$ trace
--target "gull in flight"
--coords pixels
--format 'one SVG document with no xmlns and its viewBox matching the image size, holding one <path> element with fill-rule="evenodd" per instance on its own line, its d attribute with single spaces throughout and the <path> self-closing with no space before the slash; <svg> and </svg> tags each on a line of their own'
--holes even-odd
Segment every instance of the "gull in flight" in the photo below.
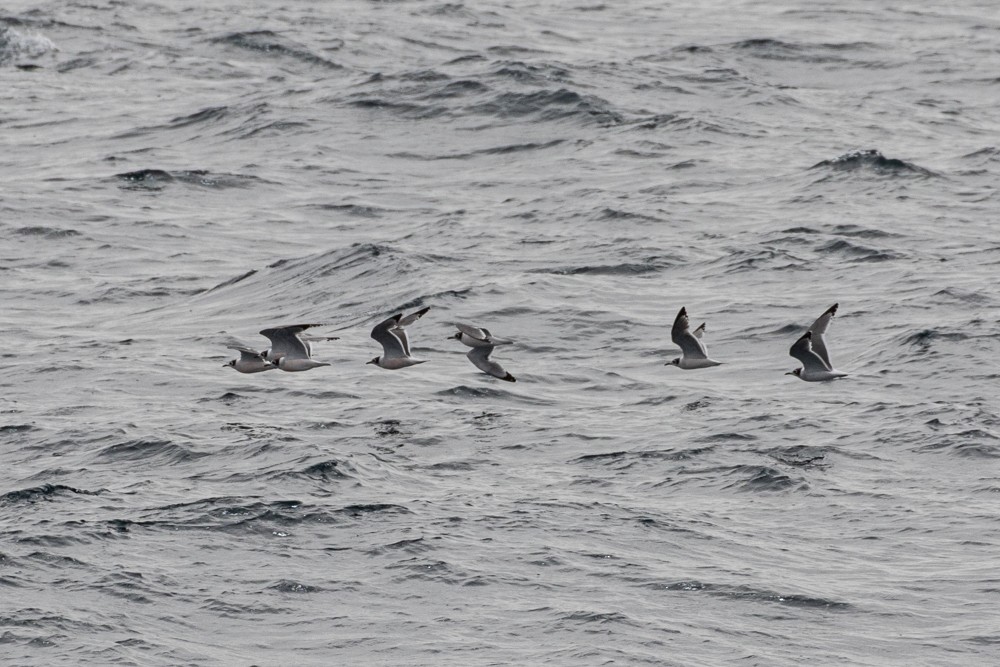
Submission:
<svg viewBox="0 0 1000 667">
<path fill-rule="evenodd" d="M 681 348 L 682 356 L 669 362 L 664 365 L 673 365 L 685 370 L 707 368 L 723 364 L 709 358 L 706 347 L 701 339 L 705 330 L 704 322 L 694 332 L 690 332 L 689 320 L 685 307 L 682 307 L 675 319 L 671 332 L 671 340 Z"/>
<path fill-rule="evenodd" d="M 234 349 L 241 353 L 240 359 L 235 359 L 223 365 L 226 367 L 231 367 L 241 373 L 250 374 L 279 368 L 264 357 L 264 354 L 243 346 L 228 346 L 228 349 Z"/>
<path fill-rule="evenodd" d="M 825 340 L 825 334 L 840 305 L 835 303 L 821 315 L 801 337 L 791 346 L 789 354 L 801 362 L 803 366 L 785 374 L 793 375 L 805 381 L 814 382 L 831 380 L 847 376 L 847 374 L 834 369 L 831 363 Z"/>
<path fill-rule="evenodd" d="M 371 333 L 371 337 L 383 346 L 383 354 L 365 363 L 373 364 L 385 369 L 395 370 L 426 362 L 411 356 L 409 343 L 405 328 L 416 321 L 430 310 L 429 306 L 404 317 L 402 313 L 397 314 L 381 322 L 374 327 Z"/>
<path fill-rule="evenodd" d="M 305 330 L 320 324 L 299 324 L 267 329 L 258 332 L 271 341 L 271 347 L 260 354 L 265 359 L 279 369 L 290 372 L 304 371 L 323 366 L 329 366 L 329 363 L 317 361 L 311 358 L 312 346 L 310 341 L 304 339 L 300 334 Z"/>
<path fill-rule="evenodd" d="M 509 382 L 516 382 L 515 378 L 498 363 L 489 359 L 496 345 L 510 344 L 514 341 L 494 337 L 487 329 L 475 327 L 460 323 L 455 323 L 458 332 L 451 337 L 472 348 L 466 356 L 477 368 L 490 375 Z"/>
</svg>

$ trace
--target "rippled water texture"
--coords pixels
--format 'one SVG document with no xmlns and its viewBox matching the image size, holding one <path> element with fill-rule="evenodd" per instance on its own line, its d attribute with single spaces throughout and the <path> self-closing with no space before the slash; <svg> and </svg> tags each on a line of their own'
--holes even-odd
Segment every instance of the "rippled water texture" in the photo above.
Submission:
<svg viewBox="0 0 1000 667">
<path fill-rule="evenodd" d="M 1000 494 L 998 121 L 999 19 L 993 3 L 616 3 L 283 2 L 221 3 L 12 2 L 0 9 L 0 294 L 0 385 L 0 662 L 11 665 L 949 665 L 1000 665 L 997 498 Z M 298 322 L 323 322 L 315 356 L 333 365 L 303 373 L 239 374 L 224 366 L 234 344 L 265 347 L 259 329 Z M 828 337 L 834 364 L 850 377 L 832 384 L 797 381 L 787 348 L 833 302 L 841 305 Z M 387 315 L 431 307 L 409 331 L 417 355 L 429 363 L 392 373 L 364 363 L 380 352 L 368 331 Z M 461 320 L 517 341 L 493 354 L 518 380 L 505 383 L 477 371 L 451 335 Z M 717 368 L 689 372 L 663 365 L 678 355 L 668 330 L 681 305 L 700 323 Z"/>
</svg>

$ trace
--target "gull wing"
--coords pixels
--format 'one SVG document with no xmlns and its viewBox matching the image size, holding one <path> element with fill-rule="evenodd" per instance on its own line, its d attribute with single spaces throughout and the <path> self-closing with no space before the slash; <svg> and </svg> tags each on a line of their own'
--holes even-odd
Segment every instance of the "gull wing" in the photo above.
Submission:
<svg viewBox="0 0 1000 667">
<path fill-rule="evenodd" d="M 409 357 L 411 355 L 408 337 L 405 328 L 419 319 L 429 311 L 430 307 L 426 307 L 399 319 L 395 326 L 390 329 L 388 332 L 398 338 L 402 346 L 405 356 Z"/>
<path fill-rule="evenodd" d="M 304 342 L 308 353 L 311 359 L 313 352 L 313 343 L 328 341 L 339 340 L 339 337 L 333 336 L 325 336 L 321 337 L 313 336 L 299 336 Z"/>
<path fill-rule="evenodd" d="M 227 349 L 232 349 L 241 352 L 241 360 L 263 361 L 264 359 L 261 353 L 248 347 L 242 346 L 232 345 L 227 347 Z"/>
<path fill-rule="evenodd" d="M 501 365 L 489 359 L 490 354 L 495 350 L 493 346 L 473 347 L 466 355 L 469 360 L 478 368 L 484 372 L 500 379 L 512 382 L 516 381 L 514 377 L 507 372 Z"/>
<path fill-rule="evenodd" d="M 429 306 L 422 309 L 400 319 L 396 326 L 400 328 L 404 328 L 414 323 L 430 310 Z"/>
<path fill-rule="evenodd" d="M 476 340 L 483 342 L 488 342 L 490 335 L 487 330 L 461 323 L 455 323 L 456 328 L 462 333 Z"/>
<path fill-rule="evenodd" d="M 683 356 L 694 359 L 708 359 L 707 351 L 703 343 L 695 335 L 690 332 L 689 323 L 689 319 L 685 307 L 682 307 L 678 313 L 671 330 L 671 340 L 682 350 Z M 703 331 L 703 327 L 699 327 L 699 330 Z"/>
<path fill-rule="evenodd" d="M 790 348 L 789 354 L 801 362 L 805 371 L 815 371 L 830 370 L 826 365 L 822 358 L 813 350 L 812 339 L 813 336 L 811 331 L 807 331 Z"/>
<path fill-rule="evenodd" d="M 305 342 L 297 335 L 309 328 L 322 325 L 316 324 L 299 324 L 267 329 L 258 332 L 271 341 L 271 356 L 276 358 L 283 356 L 289 359 L 310 359 L 310 352 Z"/>
<path fill-rule="evenodd" d="M 833 367 L 826 344 L 825 334 L 829 326 L 837 311 L 839 304 L 836 303 L 825 311 L 810 327 L 809 331 L 812 335 L 811 341 L 813 351 L 818 355 L 825 365 L 828 370 L 833 370 Z"/>
<path fill-rule="evenodd" d="M 409 356 L 408 347 L 405 343 L 405 333 L 401 339 L 399 335 L 403 330 L 395 330 L 402 316 L 401 312 L 381 322 L 374 327 L 371 333 L 371 337 L 382 345 L 383 349 L 383 355 L 384 359 L 400 358 Z"/>
</svg>

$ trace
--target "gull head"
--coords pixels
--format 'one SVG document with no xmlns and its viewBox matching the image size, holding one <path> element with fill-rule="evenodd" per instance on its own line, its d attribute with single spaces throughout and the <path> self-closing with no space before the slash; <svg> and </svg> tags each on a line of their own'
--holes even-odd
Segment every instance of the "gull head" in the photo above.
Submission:
<svg viewBox="0 0 1000 667">
<path fill-rule="evenodd" d="M 461 332 L 458 332 L 453 335 L 448 337 L 448 339 L 452 339 L 461 340 L 462 334 Z"/>
<path fill-rule="evenodd" d="M 681 359 L 680 358 L 676 358 L 664 365 L 669 365 L 678 366 L 679 368 Z"/>
<path fill-rule="evenodd" d="M 379 358 L 378 356 L 367 362 L 366 363 L 365 365 L 372 364 L 378 365 L 380 357 Z"/>
<path fill-rule="evenodd" d="M 797 377 L 801 376 L 802 368 L 797 368 L 793 370 L 793 371 L 785 373 L 785 375 L 793 375 Z"/>
<path fill-rule="evenodd" d="M 236 360 L 232 360 L 227 363 L 222 365 L 224 366 L 222 367 L 231 367 L 235 368 Z"/>
</svg>

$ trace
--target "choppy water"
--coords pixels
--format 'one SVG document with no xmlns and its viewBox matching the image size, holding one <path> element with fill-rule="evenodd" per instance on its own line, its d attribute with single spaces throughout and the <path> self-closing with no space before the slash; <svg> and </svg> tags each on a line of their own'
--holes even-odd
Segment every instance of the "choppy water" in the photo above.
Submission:
<svg viewBox="0 0 1000 667">
<path fill-rule="evenodd" d="M 994 665 L 1000 663 L 1000 401 L 998 174 L 1000 19 L 992 2 L 839 3 L 359 2 L 213 3 L 13 2 L 0 9 L 0 238 L 2 361 L 0 412 L 0 658 L 5 665 L 153 664 L 236 665 Z M 262 327 L 317 320 L 342 339 L 318 350 L 331 369 L 243 376 L 223 367 L 231 343 L 263 344 Z M 850 379 L 811 385 L 782 374 L 796 366 L 786 350 L 803 329 L 835 300 L 841 307 L 829 337 L 835 363 Z M 424 365 L 392 373 L 363 364 L 379 351 L 367 332 L 386 315 L 427 304 L 432 311 L 410 331 Z M 708 326 L 709 351 L 729 365 L 696 373 L 670 368 L 669 324 L 680 305 Z M 505 384 L 475 371 L 450 335 L 459 319 L 518 340 L 497 355 L 519 381 Z"/>
</svg>

